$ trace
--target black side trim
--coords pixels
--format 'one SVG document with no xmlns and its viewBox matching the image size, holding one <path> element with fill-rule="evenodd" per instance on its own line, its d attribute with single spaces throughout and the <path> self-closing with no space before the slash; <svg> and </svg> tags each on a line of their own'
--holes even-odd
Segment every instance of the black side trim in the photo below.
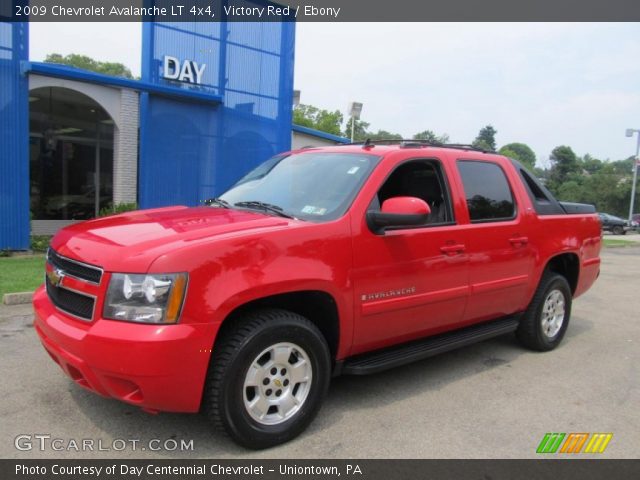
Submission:
<svg viewBox="0 0 640 480">
<path fill-rule="evenodd" d="M 386 349 L 352 357 L 345 360 L 340 369 L 342 374 L 361 375 L 372 374 L 420 360 L 464 346 L 479 342 L 490 338 L 515 331 L 518 327 L 519 317 L 509 317 L 468 327 L 439 335 L 403 344 Z"/>
<path fill-rule="evenodd" d="M 521 163 L 514 159 L 509 158 L 519 175 L 524 187 L 531 200 L 535 210 L 538 215 L 560 215 L 566 213 L 558 201 L 554 197 L 552 193 L 537 179 L 535 175 L 526 169 Z"/>
<path fill-rule="evenodd" d="M 383 235 L 387 227 L 393 227 L 398 228 L 416 226 L 426 226 L 429 218 L 429 214 L 398 214 L 369 211 L 366 215 L 367 224 L 372 232 L 378 235 Z"/>
<path fill-rule="evenodd" d="M 559 202 L 563 209 L 567 214 L 591 214 L 596 213 L 595 206 L 590 204 L 577 203 L 567 202 Z"/>
</svg>

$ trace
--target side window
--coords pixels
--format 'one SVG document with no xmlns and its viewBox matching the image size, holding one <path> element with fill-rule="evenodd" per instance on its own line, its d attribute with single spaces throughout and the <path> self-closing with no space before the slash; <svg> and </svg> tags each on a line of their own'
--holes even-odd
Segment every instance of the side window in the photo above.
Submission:
<svg viewBox="0 0 640 480">
<path fill-rule="evenodd" d="M 513 219 L 516 213 L 514 199 L 507 179 L 501 167 L 493 163 L 478 161 L 466 161 L 458 161 L 458 167 L 462 180 L 471 221 L 476 222 L 496 221 Z"/>
<path fill-rule="evenodd" d="M 399 165 L 386 180 L 374 198 L 369 208 L 371 210 L 379 210 L 384 201 L 390 198 L 400 196 L 408 196 L 420 198 L 430 205 L 431 213 L 428 224 L 440 225 L 455 222 L 452 212 L 450 196 L 440 163 L 434 160 L 415 160 Z"/>
</svg>

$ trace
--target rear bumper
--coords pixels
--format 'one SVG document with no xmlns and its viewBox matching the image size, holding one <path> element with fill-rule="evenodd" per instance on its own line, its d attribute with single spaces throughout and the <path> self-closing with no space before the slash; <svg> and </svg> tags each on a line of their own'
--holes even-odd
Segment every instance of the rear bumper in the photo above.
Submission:
<svg viewBox="0 0 640 480">
<path fill-rule="evenodd" d="M 106 397 L 110 397 L 151 410 L 182 412 L 195 412 L 199 410 L 203 388 L 215 332 L 214 326 L 209 324 L 145 325 L 103 319 L 99 318 L 92 322 L 84 322 L 65 315 L 55 308 L 42 287 L 35 292 L 33 303 L 35 313 L 34 326 L 45 349 L 62 370 L 80 386 Z"/>
</svg>

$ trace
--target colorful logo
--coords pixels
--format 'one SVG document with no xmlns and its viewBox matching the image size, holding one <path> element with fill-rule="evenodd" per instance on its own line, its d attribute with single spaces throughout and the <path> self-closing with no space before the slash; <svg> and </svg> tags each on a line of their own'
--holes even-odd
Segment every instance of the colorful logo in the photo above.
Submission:
<svg viewBox="0 0 640 480">
<path fill-rule="evenodd" d="M 596 454 L 604 452 L 613 436 L 613 433 L 550 433 L 546 433 L 538 447 L 535 453 L 544 454 L 565 453 L 570 454 L 585 453 Z"/>
</svg>

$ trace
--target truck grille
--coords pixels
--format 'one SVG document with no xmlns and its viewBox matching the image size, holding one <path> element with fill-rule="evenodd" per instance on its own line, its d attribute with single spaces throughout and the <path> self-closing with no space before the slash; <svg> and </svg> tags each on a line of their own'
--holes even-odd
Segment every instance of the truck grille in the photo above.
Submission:
<svg viewBox="0 0 640 480">
<path fill-rule="evenodd" d="M 45 282 L 47 294 L 52 302 L 57 308 L 74 316 L 86 320 L 92 320 L 95 302 L 95 298 L 73 291 L 60 287 L 53 286 L 46 275 Z"/>
<path fill-rule="evenodd" d="M 103 272 L 101 268 L 75 261 L 59 255 L 53 249 L 49 249 L 47 255 L 47 260 L 53 267 L 63 271 L 67 275 L 89 282 L 96 284 L 100 283 Z"/>
</svg>

